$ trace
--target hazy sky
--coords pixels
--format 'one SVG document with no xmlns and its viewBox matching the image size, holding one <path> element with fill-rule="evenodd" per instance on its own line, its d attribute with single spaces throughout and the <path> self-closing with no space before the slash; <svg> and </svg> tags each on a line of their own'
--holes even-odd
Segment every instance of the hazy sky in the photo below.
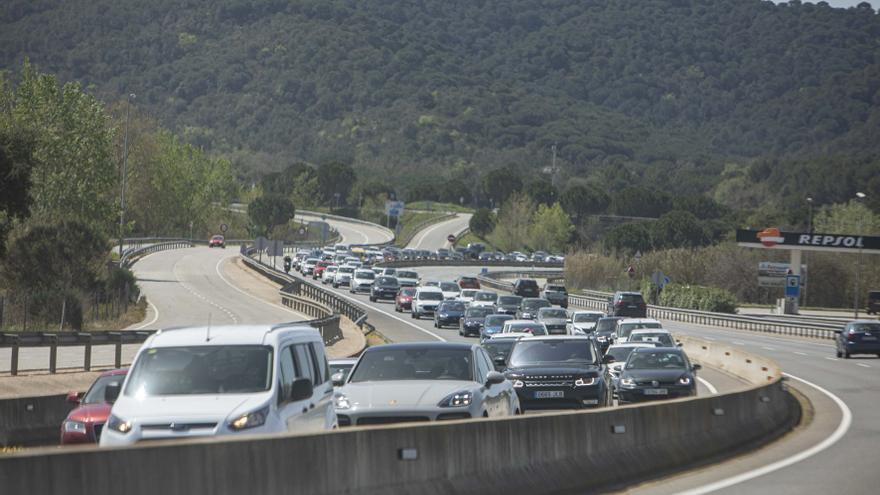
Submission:
<svg viewBox="0 0 880 495">
<path fill-rule="evenodd" d="M 831 6 L 840 8 L 853 7 L 865 0 L 824 0 Z M 876 9 L 880 4 L 880 0 L 866 0 Z M 802 3 L 817 3 L 821 0 L 806 0 Z M 786 3 L 788 2 L 776 1 L 776 3 Z"/>
</svg>

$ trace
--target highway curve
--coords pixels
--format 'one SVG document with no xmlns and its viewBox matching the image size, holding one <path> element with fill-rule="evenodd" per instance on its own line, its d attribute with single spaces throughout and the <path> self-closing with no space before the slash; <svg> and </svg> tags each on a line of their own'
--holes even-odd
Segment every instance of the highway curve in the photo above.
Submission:
<svg viewBox="0 0 880 495">
<path fill-rule="evenodd" d="M 441 248 L 450 248 L 452 244 L 448 242 L 447 238 L 450 234 L 457 235 L 466 228 L 468 227 L 472 214 L 464 213 L 459 213 L 454 217 L 438 223 L 429 226 L 416 234 L 406 247 L 414 249 L 418 249 L 435 250 Z"/>
</svg>

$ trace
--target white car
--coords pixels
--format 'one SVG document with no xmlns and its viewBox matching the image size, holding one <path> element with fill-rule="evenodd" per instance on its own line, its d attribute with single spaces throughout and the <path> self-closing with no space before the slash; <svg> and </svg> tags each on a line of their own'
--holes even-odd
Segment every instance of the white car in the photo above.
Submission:
<svg viewBox="0 0 880 495">
<path fill-rule="evenodd" d="M 138 352 L 122 386 L 107 386 L 104 397 L 114 404 L 100 439 L 100 446 L 130 445 L 141 441 L 327 430 L 338 426 L 332 402 L 332 387 L 322 338 L 316 329 L 302 324 L 252 326 L 194 327 L 159 331 L 149 337 Z"/>
<path fill-rule="evenodd" d="M 383 268 L 381 275 L 386 276 L 392 276 L 396 277 L 397 268 Z"/>
<path fill-rule="evenodd" d="M 442 291 L 437 287 L 428 286 L 426 287 L 417 287 L 414 295 L 412 301 L 411 317 L 418 319 L 425 315 L 433 316 L 433 315 L 440 303 L 444 300 Z"/>
<path fill-rule="evenodd" d="M 331 265 L 326 267 L 322 273 L 322 280 L 321 280 L 323 284 L 331 283 L 334 281 L 336 273 L 339 267 L 336 265 Z"/>
<path fill-rule="evenodd" d="M 419 285 L 420 279 L 419 275 L 417 272 L 409 270 L 402 270 L 398 269 L 396 275 L 394 275 L 398 280 L 401 287 L 405 287 L 410 286 L 414 287 Z"/>
<path fill-rule="evenodd" d="M 611 376 L 613 385 L 616 387 L 620 374 L 625 363 L 630 354 L 634 349 L 642 347 L 654 347 L 654 344 L 642 343 L 626 343 L 622 344 L 610 345 L 605 354 L 606 356 L 610 356 L 614 361 L 608 364 L 608 369 Z"/>
<path fill-rule="evenodd" d="M 341 266 L 337 271 L 334 277 L 333 283 L 333 287 L 337 288 L 341 285 L 350 285 L 352 277 L 357 267 L 349 266 Z"/>
<path fill-rule="evenodd" d="M 376 277 L 375 273 L 371 270 L 361 269 L 356 269 L 350 282 L 350 293 L 365 292 L 370 292 L 371 289 Z"/>
<path fill-rule="evenodd" d="M 455 282 L 445 281 L 441 281 L 439 285 L 444 295 L 444 299 L 449 300 L 454 300 L 458 298 L 460 294 L 460 290 L 459 286 Z"/>
<path fill-rule="evenodd" d="M 494 307 L 496 304 L 498 298 L 498 294 L 493 291 L 481 290 L 475 293 L 472 301 L 470 305 L 472 307 L 478 307 L 482 306 L 489 307 Z"/>
<path fill-rule="evenodd" d="M 662 328 L 662 324 L 658 320 L 647 318 L 629 318 L 618 321 L 616 328 L 615 339 L 615 343 L 626 343 L 630 334 L 633 330 L 648 328 Z"/>
<path fill-rule="evenodd" d="M 526 333 L 532 336 L 537 336 L 548 335 L 546 327 L 543 323 L 538 322 L 534 320 L 517 320 L 515 319 L 506 321 L 502 327 L 501 334 L 516 333 Z"/>
<path fill-rule="evenodd" d="M 600 311 L 580 310 L 571 312 L 569 326 L 571 330 L 581 332 L 585 334 L 591 333 L 595 328 L 596 324 L 600 318 L 604 317 L 606 314 Z"/>
<path fill-rule="evenodd" d="M 670 332 L 666 329 L 648 328 L 646 329 L 637 329 L 632 331 L 628 338 L 627 343 L 644 343 L 658 347 L 676 347 L 677 344 Z"/>
<path fill-rule="evenodd" d="M 458 298 L 460 301 L 468 303 L 468 304 L 474 301 L 475 296 L 478 291 L 477 289 L 462 289 Z"/>
<path fill-rule="evenodd" d="M 307 275 L 311 275 L 315 267 L 319 260 L 316 258 L 307 258 L 302 264 L 301 272 L 304 276 Z"/>
</svg>

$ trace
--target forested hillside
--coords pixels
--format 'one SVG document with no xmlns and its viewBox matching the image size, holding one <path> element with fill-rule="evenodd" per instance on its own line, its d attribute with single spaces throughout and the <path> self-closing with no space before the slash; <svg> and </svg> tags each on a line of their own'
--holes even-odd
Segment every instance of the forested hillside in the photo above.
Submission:
<svg viewBox="0 0 880 495">
<path fill-rule="evenodd" d="M 0 66 L 14 75 L 25 58 L 63 80 L 76 80 L 109 102 L 136 92 L 138 106 L 195 144 L 230 157 L 244 176 L 282 168 L 296 161 L 351 163 L 360 174 L 401 177 L 404 191 L 427 173 L 476 188 L 474 176 L 502 165 L 535 172 L 550 164 L 550 146 L 557 143 L 560 182 L 576 176 L 617 189 L 634 183 L 689 195 L 713 192 L 719 201 L 754 207 L 766 203 L 768 195 L 803 198 L 802 182 L 810 182 L 811 193 L 825 202 L 846 201 L 856 185 L 880 175 L 880 19 L 868 5 L 846 10 L 796 2 L 780 5 L 758 0 L 367 0 L 5 0 L 0 8 Z M 827 179 L 842 173 L 838 184 Z M 813 178 L 798 179 L 807 170 Z"/>
</svg>

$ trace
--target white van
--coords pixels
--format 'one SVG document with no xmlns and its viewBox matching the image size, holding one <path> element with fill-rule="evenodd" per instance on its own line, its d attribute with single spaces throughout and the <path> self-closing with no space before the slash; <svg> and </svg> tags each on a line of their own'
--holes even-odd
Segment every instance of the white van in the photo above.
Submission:
<svg viewBox="0 0 880 495">
<path fill-rule="evenodd" d="M 210 436 L 319 431 L 337 427 L 337 420 L 332 402 L 333 390 L 322 338 L 316 329 L 302 324 L 284 324 L 273 326 L 252 326 L 194 327 L 160 331 L 148 338 L 138 353 L 122 387 L 107 386 L 104 397 L 114 405 L 100 439 L 100 446 L 127 445 L 155 439 L 175 439 Z"/>
<path fill-rule="evenodd" d="M 431 286 L 421 286 L 416 288 L 416 291 L 413 297 L 412 302 L 411 317 L 418 319 L 424 315 L 428 315 L 432 316 L 440 303 L 445 299 L 442 291 L 439 287 Z"/>
</svg>

